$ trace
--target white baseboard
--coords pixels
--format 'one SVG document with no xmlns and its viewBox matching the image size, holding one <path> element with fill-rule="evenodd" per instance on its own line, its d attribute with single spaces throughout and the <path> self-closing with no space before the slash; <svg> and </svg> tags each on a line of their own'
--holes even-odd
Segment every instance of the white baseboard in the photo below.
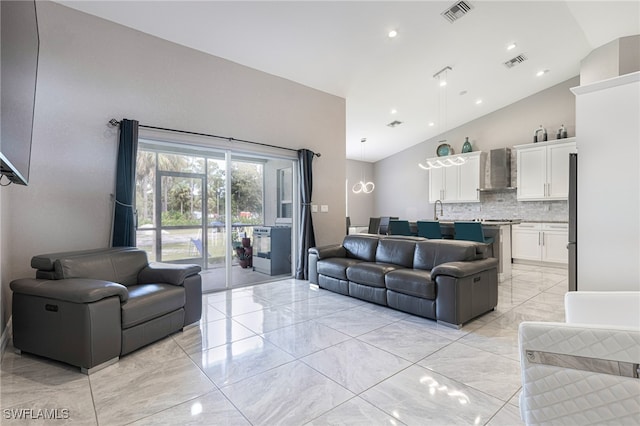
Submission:
<svg viewBox="0 0 640 426">
<path fill-rule="evenodd" d="M 1 337 L 0 338 L 0 364 L 1 362 L 4 354 L 10 340 L 12 336 L 12 317 L 10 317 L 5 328 L 2 333 Z"/>
</svg>

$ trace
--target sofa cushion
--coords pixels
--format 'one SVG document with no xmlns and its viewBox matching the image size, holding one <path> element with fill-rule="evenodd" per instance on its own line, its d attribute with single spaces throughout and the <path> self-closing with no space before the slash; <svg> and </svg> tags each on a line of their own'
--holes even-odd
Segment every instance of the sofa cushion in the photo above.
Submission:
<svg viewBox="0 0 640 426">
<path fill-rule="evenodd" d="M 349 284 L 347 280 L 338 279 L 331 277 L 323 275 L 319 275 L 318 282 L 319 287 L 335 292 L 347 295 L 349 294 Z"/>
<path fill-rule="evenodd" d="M 395 309 L 431 319 L 437 320 L 436 311 L 437 304 L 435 300 L 415 297 L 388 289 L 386 293 L 387 301 L 387 305 Z"/>
<path fill-rule="evenodd" d="M 347 280 L 346 270 L 350 266 L 360 263 L 361 261 L 357 259 L 347 258 L 328 258 L 330 259 L 320 260 L 317 263 L 317 271 L 319 274 L 343 280 Z"/>
<path fill-rule="evenodd" d="M 413 268 L 413 262 L 416 243 L 415 241 L 396 239 L 381 239 L 378 244 L 376 255 L 376 262 L 387 263 L 402 266 L 406 268 Z"/>
<path fill-rule="evenodd" d="M 355 283 L 350 281 L 348 284 L 349 291 L 348 294 L 352 297 L 368 301 L 374 303 L 387 306 L 387 294 L 388 290 L 385 288 L 377 287 Z"/>
<path fill-rule="evenodd" d="M 385 263 L 362 262 L 348 267 L 346 272 L 348 281 L 375 287 L 385 287 L 385 275 L 390 272 L 399 268 L 399 266 Z"/>
<path fill-rule="evenodd" d="M 387 289 L 397 291 L 395 292 L 426 299 L 435 300 L 436 296 L 436 288 L 435 283 L 431 280 L 431 276 L 430 272 L 425 270 L 405 269 L 400 269 L 389 272 L 385 277 L 385 281 Z"/>
<path fill-rule="evenodd" d="M 128 287 L 129 295 L 129 299 L 126 303 L 122 305 L 122 328 L 125 329 L 142 323 L 184 307 L 185 301 L 185 293 L 183 287 L 166 284 L 145 284 L 143 285 L 134 285 Z"/>
<path fill-rule="evenodd" d="M 135 250 L 105 252 L 60 258 L 56 260 L 54 266 L 57 279 L 76 278 L 88 278 L 109 281 L 118 283 L 128 286 L 137 284 L 138 274 L 142 269 L 148 265 L 146 251 L 133 249 Z"/>
<path fill-rule="evenodd" d="M 469 241 L 455 240 L 438 240 L 434 239 L 416 243 L 416 248 L 414 254 L 413 267 L 418 269 L 429 270 L 436 266 L 446 262 L 465 261 L 469 261 L 486 258 L 486 245 L 481 243 Z"/>
<path fill-rule="evenodd" d="M 377 236 L 363 235 L 349 235 L 344 238 L 342 246 L 346 249 L 346 257 L 353 258 L 369 262 L 375 262 L 376 250 L 378 245 L 379 239 Z"/>
</svg>

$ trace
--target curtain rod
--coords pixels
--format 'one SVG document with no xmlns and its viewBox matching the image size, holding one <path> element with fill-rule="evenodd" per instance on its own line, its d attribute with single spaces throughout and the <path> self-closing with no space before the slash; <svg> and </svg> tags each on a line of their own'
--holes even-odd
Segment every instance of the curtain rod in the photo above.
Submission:
<svg viewBox="0 0 640 426">
<path fill-rule="evenodd" d="M 292 151 L 297 152 L 298 150 L 296 149 L 278 146 L 264 143 L 222 136 L 204 133 L 189 131 L 174 129 L 153 126 L 140 124 L 138 126 L 143 128 L 173 132 L 181 133 L 185 134 L 215 138 L 226 140 L 230 142 L 239 142 L 246 143 L 279 149 Z M 114 127 L 119 125 L 121 122 L 113 118 L 107 123 Z M 321 153 L 314 153 L 313 156 L 321 157 Z"/>
</svg>

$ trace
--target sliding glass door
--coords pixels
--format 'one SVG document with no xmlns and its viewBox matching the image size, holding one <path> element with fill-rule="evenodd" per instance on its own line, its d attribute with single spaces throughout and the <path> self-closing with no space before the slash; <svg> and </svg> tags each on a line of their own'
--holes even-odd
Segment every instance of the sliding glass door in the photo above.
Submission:
<svg viewBox="0 0 640 426">
<path fill-rule="evenodd" d="M 227 176 L 225 155 L 222 152 L 219 157 L 210 157 L 206 159 L 207 165 L 207 180 L 208 208 L 206 226 L 206 233 L 210 256 L 207 258 L 206 269 L 220 269 L 224 270 L 228 250 L 226 224 L 226 184 Z"/>
<path fill-rule="evenodd" d="M 292 227 L 293 209 L 294 161 L 289 159 L 277 159 L 261 156 L 157 143 L 141 140 L 137 161 L 137 189 L 136 204 L 138 221 L 137 246 L 146 250 L 151 261 L 182 263 L 197 263 L 203 267 L 203 291 L 209 291 L 262 282 L 291 275 L 291 269 L 279 269 L 277 274 L 271 274 L 269 270 L 255 269 L 253 263 L 255 238 L 253 230 L 274 227 Z M 291 264 L 293 238 L 289 237 L 279 254 Z"/>
<path fill-rule="evenodd" d="M 137 246 L 147 251 L 150 260 L 161 262 L 192 263 L 204 265 L 207 251 L 207 240 L 203 238 L 205 217 L 202 213 L 207 211 L 206 175 L 204 171 L 204 159 L 186 155 L 162 152 L 144 151 L 140 150 L 137 160 L 136 205 L 138 222 L 137 237 Z"/>
<path fill-rule="evenodd" d="M 205 176 L 200 174 L 162 171 L 158 173 L 157 182 L 159 197 L 155 207 L 160 232 L 156 232 L 155 251 L 156 259 L 163 262 L 180 262 L 197 263 L 203 266 L 206 261 L 208 249 L 207 239 L 203 238 L 204 234 L 204 217 L 203 212 L 207 212 Z"/>
</svg>

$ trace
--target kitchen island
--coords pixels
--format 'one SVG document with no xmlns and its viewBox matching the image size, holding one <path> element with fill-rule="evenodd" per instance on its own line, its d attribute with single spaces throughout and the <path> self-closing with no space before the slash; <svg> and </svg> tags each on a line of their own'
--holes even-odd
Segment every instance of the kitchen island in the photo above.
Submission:
<svg viewBox="0 0 640 426">
<path fill-rule="evenodd" d="M 499 262 L 498 267 L 498 279 L 501 282 L 512 277 L 511 269 L 512 256 L 511 249 L 511 225 L 521 222 L 518 220 L 510 220 L 506 221 L 498 220 L 486 220 L 481 221 L 485 237 L 492 237 L 494 241 L 491 246 L 491 256 L 497 258 Z M 444 238 L 454 238 L 454 220 L 439 220 L 440 225 L 442 232 Z"/>
</svg>

